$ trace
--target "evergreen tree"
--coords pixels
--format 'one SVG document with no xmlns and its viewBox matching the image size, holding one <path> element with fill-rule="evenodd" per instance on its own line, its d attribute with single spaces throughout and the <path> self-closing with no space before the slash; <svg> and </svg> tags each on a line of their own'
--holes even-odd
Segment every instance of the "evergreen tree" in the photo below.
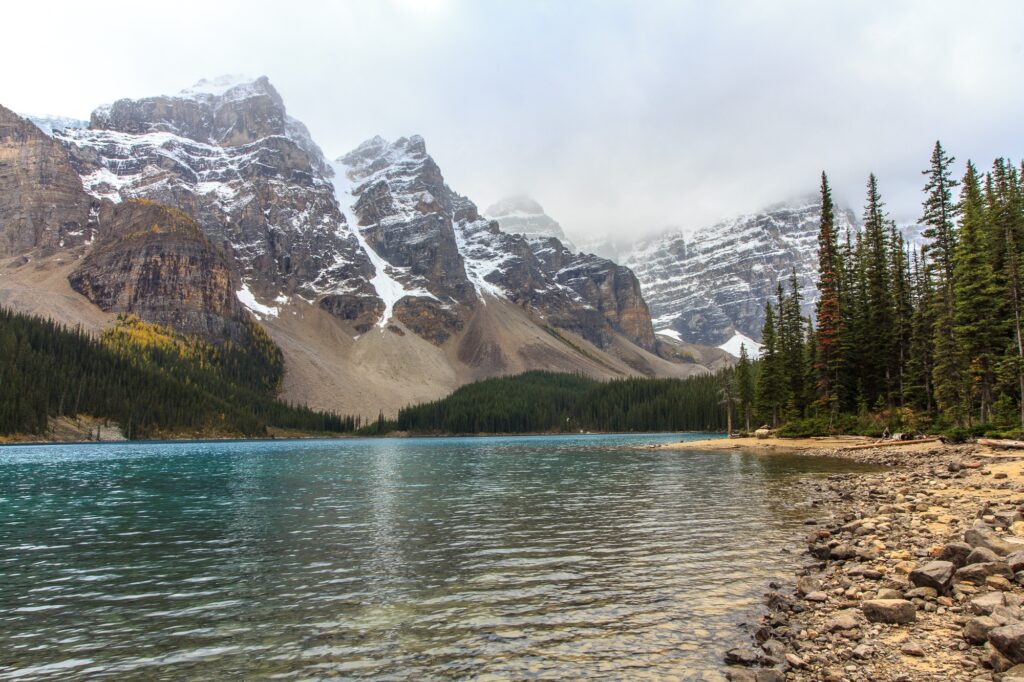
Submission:
<svg viewBox="0 0 1024 682">
<path fill-rule="evenodd" d="M 924 188 L 926 195 L 920 222 L 927 226 L 922 234 L 932 240 L 928 247 L 928 256 L 937 265 L 938 287 L 945 294 L 947 309 L 951 311 L 952 305 L 950 284 L 952 275 L 956 237 L 954 222 L 957 213 L 953 198 L 953 189 L 959 184 L 953 179 L 951 165 L 956 159 L 947 155 L 938 140 L 934 146 L 929 169 L 921 172 L 928 178 Z"/>
<path fill-rule="evenodd" d="M 893 355 L 895 363 L 896 381 L 895 387 L 900 407 L 905 406 L 907 398 L 907 379 L 911 349 L 913 324 L 913 297 L 910 264 L 907 248 L 902 237 L 894 223 L 890 223 L 891 263 L 892 298 L 893 304 L 893 319 L 892 342 L 894 350 Z"/>
<path fill-rule="evenodd" d="M 778 343 L 775 327 L 775 316 L 770 300 L 765 305 L 765 320 L 762 331 L 761 370 L 757 384 L 756 395 L 757 409 L 764 419 L 769 420 L 773 427 L 779 425 L 780 409 L 783 390 L 783 380 Z"/>
<path fill-rule="evenodd" d="M 964 400 L 975 402 L 979 419 L 982 423 L 989 421 L 998 355 L 1003 351 L 1006 336 L 1001 313 L 1000 298 L 990 257 L 991 251 L 986 242 L 985 208 L 978 175 L 973 165 L 969 162 L 963 179 L 959 212 L 961 217 L 958 243 L 955 252 L 953 286 L 954 298 L 953 333 L 959 365 L 969 381 L 960 392 Z"/>
<path fill-rule="evenodd" d="M 819 274 L 818 281 L 819 299 L 817 304 L 816 349 L 818 372 L 817 382 L 818 400 L 830 413 L 830 419 L 834 419 L 840 403 L 843 324 L 840 313 L 839 290 L 840 262 L 837 241 L 833 203 L 827 177 L 823 171 L 821 178 L 821 219 L 819 235 Z"/>
<path fill-rule="evenodd" d="M 891 408 L 893 377 L 896 370 L 894 361 L 894 300 L 891 288 L 891 272 L 888 222 L 884 210 L 884 204 L 879 193 L 876 176 L 872 173 L 869 177 L 867 188 L 867 198 L 864 211 L 864 228 L 865 256 L 863 265 L 865 282 L 865 323 L 868 333 L 863 336 L 864 353 L 869 360 L 861 369 L 863 380 L 863 399 L 871 406 L 880 400 Z"/>
<path fill-rule="evenodd" d="M 734 392 L 737 397 L 744 420 L 744 427 L 748 433 L 751 429 L 751 413 L 754 396 L 754 384 L 750 359 L 745 344 L 741 343 L 739 359 L 735 368 L 735 387 Z"/>
</svg>

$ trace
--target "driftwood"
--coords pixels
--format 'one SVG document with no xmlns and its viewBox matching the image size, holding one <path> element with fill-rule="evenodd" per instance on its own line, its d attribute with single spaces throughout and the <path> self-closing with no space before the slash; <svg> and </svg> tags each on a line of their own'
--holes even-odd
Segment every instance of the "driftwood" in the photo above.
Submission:
<svg viewBox="0 0 1024 682">
<path fill-rule="evenodd" d="M 886 447 L 893 447 L 917 444 L 936 443 L 942 440 L 938 438 L 928 438 L 928 439 L 888 441 L 850 446 L 842 448 L 844 450 L 855 450 L 875 448 Z"/>
<path fill-rule="evenodd" d="M 976 442 L 980 445 L 983 445 L 995 448 L 1006 449 L 1024 449 L 1024 441 L 982 438 L 978 438 Z"/>
</svg>

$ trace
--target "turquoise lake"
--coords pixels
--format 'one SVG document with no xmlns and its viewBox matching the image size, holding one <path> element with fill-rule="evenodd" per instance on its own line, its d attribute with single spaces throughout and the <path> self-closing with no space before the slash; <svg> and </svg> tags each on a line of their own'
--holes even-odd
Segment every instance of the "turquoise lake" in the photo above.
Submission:
<svg viewBox="0 0 1024 682">
<path fill-rule="evenodd" d="M 794 478 L 853 469 L 850 464 L 785 455 L 758 457 L 736 453 L 654 450 L 638 447 L 692 436 L 660 435 L 99 444 L 0 447 L 0 679 L 118 680 L 327 679 L 718 679 L 723 651 L 745 641 L 736 624 L 756 617 L 769 579 L 791 574 L 792 557 L 780 549 L 797 537 L 807 513 L 792 485 Z"/>
</svg>

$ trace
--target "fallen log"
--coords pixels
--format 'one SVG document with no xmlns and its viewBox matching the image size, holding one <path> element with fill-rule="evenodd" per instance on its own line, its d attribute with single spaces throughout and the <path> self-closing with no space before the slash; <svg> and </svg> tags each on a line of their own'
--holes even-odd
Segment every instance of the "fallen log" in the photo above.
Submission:
<svg viewBox="0 0 1024 682">
<path fill-rule="evenodd" d="M 995 439 L 985 438 L 977 438 L 977 444 L 1002 449 L 1024 449 L 1024 441 L 1014 440 Z"/>
<path fill-rule="evenodd" d="M 930 438 L 926 439 L 893 441 L 886 441 L 874 443 L 851 446 L 840 448 L 843 450 L 855 450 L 886 447 L 894 447 L 918 444 L 936 443 L 942 440 L 938 438 Z"/>
</svg>

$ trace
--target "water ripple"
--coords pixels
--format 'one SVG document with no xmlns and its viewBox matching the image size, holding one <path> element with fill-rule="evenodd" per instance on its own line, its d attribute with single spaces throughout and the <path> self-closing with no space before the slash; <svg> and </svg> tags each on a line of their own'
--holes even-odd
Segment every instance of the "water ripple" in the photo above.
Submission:
<svg viewBox="0 0 1024 682">
<path fill-rule="evenodd" d="M 429 439 L 313 442 L 140 444 L 0 448 L 0 680 L 176 679 L 429 679 L 470 677 L 480 679 L 650 678 L 719 679 L 715 669 L 739 621 L 750 616 L 768 579 L 787 569 L 779 547 L 801 523 L 801 501 L 792 498 L 792 479 L 850 465 L 783 456 L 759 459 L 733 453 L 663 452 L 620 447 L 665 440 L 664 435 L 549 438 Z"/>
</svg>

